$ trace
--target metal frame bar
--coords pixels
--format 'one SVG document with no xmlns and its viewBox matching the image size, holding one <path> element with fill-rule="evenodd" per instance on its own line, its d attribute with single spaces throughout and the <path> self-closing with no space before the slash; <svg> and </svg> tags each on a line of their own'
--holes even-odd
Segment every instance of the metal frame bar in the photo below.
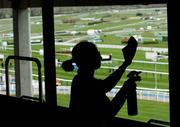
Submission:
<svg viewBox="0 0 180 127">
<path fill-rule="evenodd" d="M 9 93 L 9 75 L 8 68 L 9 70 L 8 66 L 10 59 L 22 60 L 29 61 L 33 61 L 37 64 L 38 68 L 38 74 L 39 88 L 39 101 L 42 102 L 43 102 L 42 95 L 43 97 L 42 88 L 42 78 L 41 69 L 41 65 L 40 61 L 36 58 L 32 57 L 16 56 L 13 56 L 11 55 L 7 57 L 5 63 L 5 69 L 6 83 L 6 94 L 7 96 L 11 95 Z"/>
<path fill-rule="evenodd" d="M 53 4 L 53 0 L 43 0 L 42 12 L 43 28 L 43 38 L 44 56 L 44 62 L 45 80 L 45 89 L 46 93 L 45 97 L 46 99 L 46 103 L 52 106 L 57 106 L 56 88 L 56 75 L 55 58 L 55 52 L 54 27 L 54 13 L 53 8 L 54 10 Z"/>
</svg>

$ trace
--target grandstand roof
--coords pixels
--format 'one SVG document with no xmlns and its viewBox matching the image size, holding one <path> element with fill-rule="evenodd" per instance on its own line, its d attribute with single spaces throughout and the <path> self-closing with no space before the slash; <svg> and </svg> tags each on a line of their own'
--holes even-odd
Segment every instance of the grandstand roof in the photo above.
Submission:
<svg viewBox="0 0 180 127">
<path fill-rule="evenodd" d="M 150 3 L 154 4 L 167 3 L 167 0 L 113 0 L 113 3 L 112 0 L 54 0 L 54 6 L 86 6 L 84 5 L 88 6 L 92 6 L 105 5 L 117 5 L 134 4 L 152 4 Z M 38 7 L 42 6 L 42 0 L 0 0 L 0 8 L 12 8 L 13 6 L 17 6 L 21 8 L 26 7 Z M 17 4 L 18 2 L 22 4 L 19 5 Z"/>
</svg>

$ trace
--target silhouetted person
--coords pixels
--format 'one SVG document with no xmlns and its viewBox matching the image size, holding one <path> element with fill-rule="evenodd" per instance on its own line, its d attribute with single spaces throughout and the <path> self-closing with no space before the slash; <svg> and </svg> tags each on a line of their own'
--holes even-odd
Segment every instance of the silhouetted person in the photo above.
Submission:
<svg viewBox="0 0 180 127">
<path fill-rule="evenodd" d="M 76 119 L 76 122 L 83 123 L 87 123 L 83 126 L 89 125 L 98 126 L 103 126 L 103 122 L 107 122 L 116 115 L 123 105 L 125 101 L 128 90 L 131 86 L 129 85 L 124 85 L 113 99 L 111 101 L 106 95 L 106 93 L 112 90 L 121 78 L 126 69 L 131 63 L 136 51 L 137 46 L 137 42 L 134 37 L 130 37 L 129 41 L 127 46 L 122 49 L 124 57 L 124 61 L 120 67 L 103 80 L 95 78 L 94 75 L 96 69 L 100 68 L 102 59 L 100 53 L 97 48 L 95 44 L 87 41 L 83 41 L 76 44 L 72 51 L 72 59 L 63 62 L 62 66 L 65 71 L 73 71 L 73 65 L 75 62 L 78 68 L 77 74 L 73 79 L 71 89 L 70 105 L 69 106 L 74 115 L 74 119 Z"/>
</svg>

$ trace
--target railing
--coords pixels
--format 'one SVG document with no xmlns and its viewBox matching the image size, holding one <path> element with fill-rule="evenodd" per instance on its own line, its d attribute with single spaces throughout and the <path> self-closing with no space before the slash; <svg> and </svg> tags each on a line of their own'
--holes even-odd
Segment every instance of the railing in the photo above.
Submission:
<svg viewBox="0 0 180 127">
<path fill-rule="evenodd" d="M 163 102 L 169 102 L 169 90 L 167 89 L 157 89 L 147 88 L 137 87 L 137 98 L 140 99 L 147 100 L 151 100 Z M 57 92 L 57 94 L 70 94 L 71 84 L 72 81 L 70 80 L 65 79 L 61 79 L 57 78 L 58 81 L 60 81 L 56 88 Z M 38 85 L 38 81 L 37 80 L 33 80 L 33 85 L 32 83 L 33 89 L 33 94 L 37 95 L 39 91 Z M 108 96 L 113 97 L 121 87 L 122 86 L 117 86 L 108 93 L 107 94 Z M 10 83 L 10 88 L 11 86 L 10 90 L 11 92 L 15 92 L 15 89 L 13 85 L 14 84 L 12 81 L 12 85 L 10 81 Z M 1 93 L 5 88 L 3 84 L 6 82 L 1 82 L 0 89 Z M 44 82 L 42 82 L 42 88 L 44 91 Z M 38 75 L 33 75 L 36 76 Z"/>
<path fill-rule="evenodd" d="M 18 56 L 11 56 L 11 55 L 7 57 L 5 63 L 5 69 L 6 83 L 6 95 L 9 96 L 9 75 L 8 66 L 10 59 L 22 60 L 29 61 L 33 61 L 37 64 L 38 68 L 38 73 L 39 77 L 38 75 L 39 87 L 39 101 L 41 102 L 43 101 L 42 96 L 43 95 L 42 92 L 42 82 L 41 69 L 41 65 L 40 61 L 36 58 L 32 57 Z M 27 98 L 27 96 L 22 96 L 22 98 Z"/>
</svg>

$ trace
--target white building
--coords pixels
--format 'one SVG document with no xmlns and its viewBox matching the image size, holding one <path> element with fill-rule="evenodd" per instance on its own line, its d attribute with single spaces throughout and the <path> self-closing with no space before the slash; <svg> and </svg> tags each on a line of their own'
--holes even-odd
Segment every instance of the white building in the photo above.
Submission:
<svg viewBox="0 0 180 127">
<path fill-rule="evenodd" d="M 98 30 L 90 29 L 91 30 L 87 30 L 87 35 L 92 36 L 97 36 L 101 34 L 102 32 L 102 30 Z"/>
<path fill-rule="evenodd" d="M 4 41 L 1 43 L 2 47 L 3 50 L 7 50 L 8 43 L 6 42 L 8 41 Z"/>
</svg>

